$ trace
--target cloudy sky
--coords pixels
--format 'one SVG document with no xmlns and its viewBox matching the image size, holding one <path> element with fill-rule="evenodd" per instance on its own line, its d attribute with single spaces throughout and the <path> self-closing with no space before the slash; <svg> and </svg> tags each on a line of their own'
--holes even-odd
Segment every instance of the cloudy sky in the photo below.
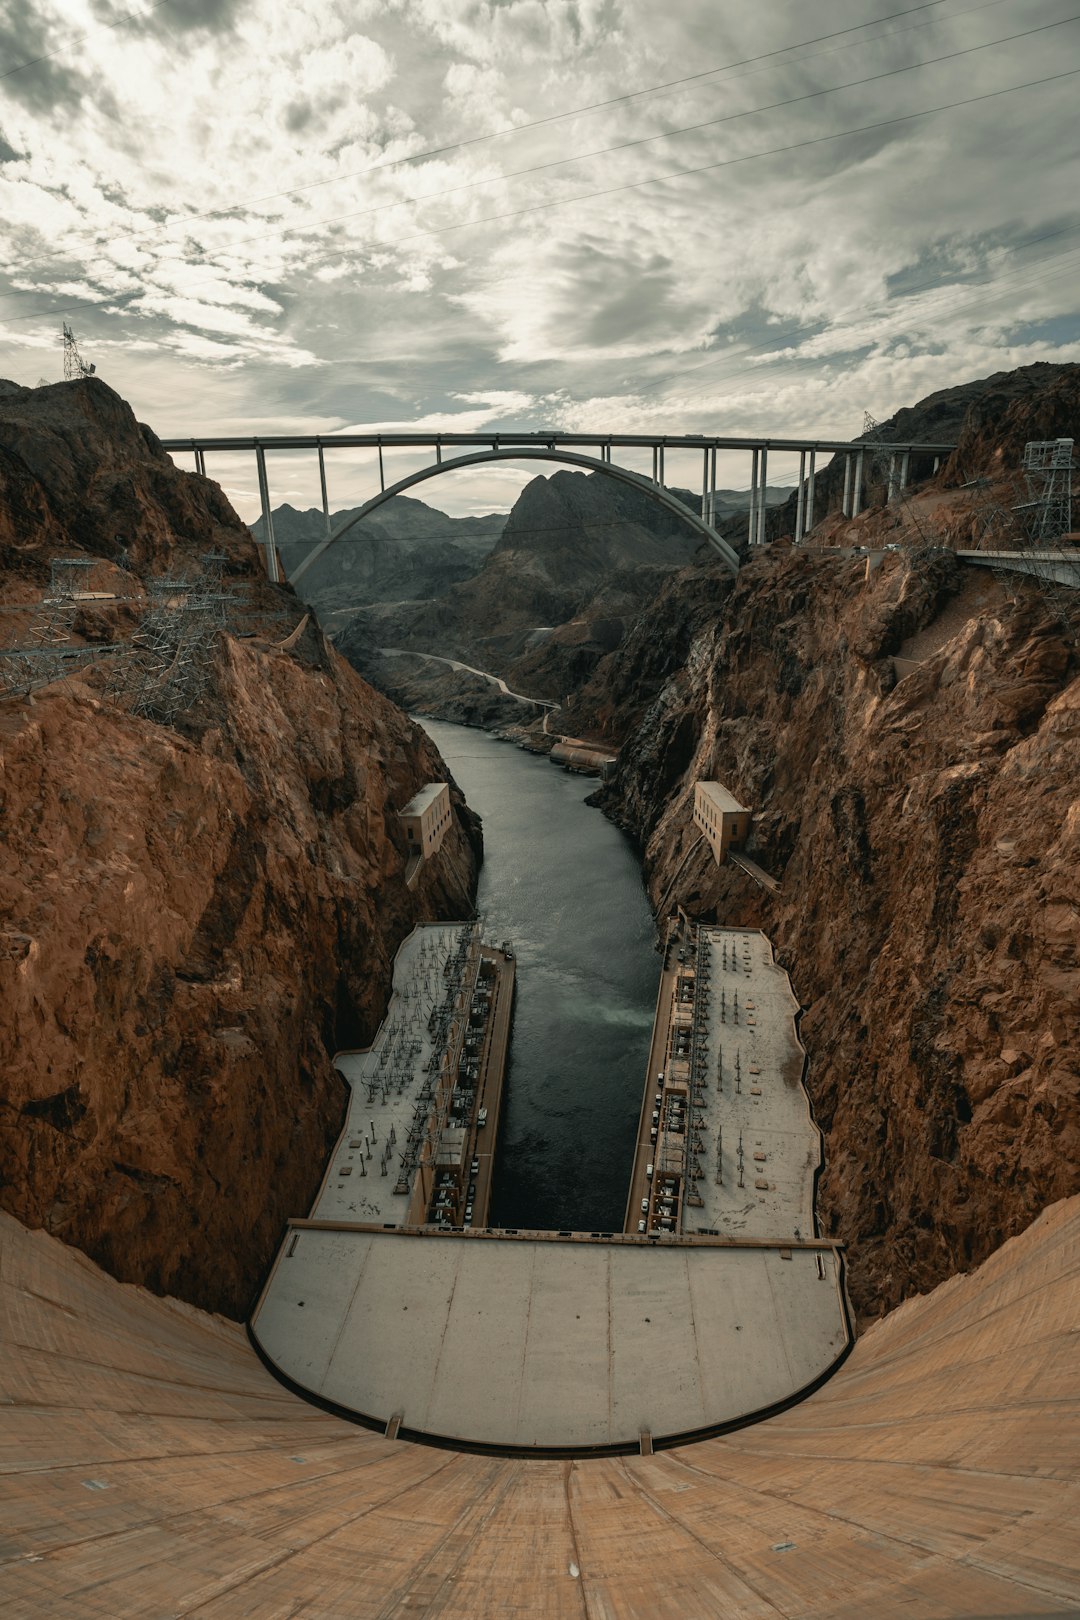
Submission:
<svg viewBox="0 0 1080 1620">
<path fill-rule="evenodd" d="M 25 383 L 62 376 L 60 321 L 72 323 L 86 356 L 159 434 L 329 432 L 365 424 L 848 435 L 935 388 L 1036 360 L 1080 359 L 1080 221 L 1076 206 L 1080 0 L 835 0 L 816 6 L 786 0 L 333 0 L 0 0 L 0 375 Z M 506 506 L 535 467 L 444 479 L 419 493 L 454 513 Z M 315 504 L 318 476 L 308 457 L 273 462 L 274 501 Z M 342 456 L 330 462 L 332 505 L 358 500 L 370 487 L 370 459 Z M 252 469 L 239 459 L 210 463 L 246 516 L 255 512 Z M 744 488 L 749 470 L 732 461 L 720 481 Z"/>
</svg>

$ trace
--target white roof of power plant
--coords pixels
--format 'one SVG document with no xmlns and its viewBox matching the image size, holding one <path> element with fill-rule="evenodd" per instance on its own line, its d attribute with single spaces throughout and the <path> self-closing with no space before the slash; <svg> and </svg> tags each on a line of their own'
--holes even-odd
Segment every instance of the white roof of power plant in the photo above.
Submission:
<svg viewBox="0 0 1080 1620">
<path fill-rule="evenodd" d="M 729 790 L 717 781 L 698 781 L 696 785 L 697 791 L 703 796 L 711 800 L 718 810 L 728 814 L 748 812 L 748 807 L 741 804 Z"/>
<path fill-rule="evenodd" d="M 425 785 L 414 795 L 400 813 L 403 816 L 421 816 L 431 805 L 448 784 L 440 782 L 433 782 Z"/>
</svg>

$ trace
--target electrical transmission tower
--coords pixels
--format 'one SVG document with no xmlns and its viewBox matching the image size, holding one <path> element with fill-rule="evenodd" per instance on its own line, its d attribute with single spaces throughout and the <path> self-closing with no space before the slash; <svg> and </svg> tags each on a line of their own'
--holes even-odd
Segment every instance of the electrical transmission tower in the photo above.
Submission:
<svg viewBox="0 0 1080 1620">
<path fill-rule="evenodd" d="M 63 322 L 64 374 L 65 382 L 91 376 L 96 372 L 95 365 L 84 360 L 79 350 L 75 336 L 69 324 Z"/>
<path fill-rule="evenodd" d="M 1053 441 L 1034 441 L 1026 443 L 1023 464 L 1029 499 L 1015 508 L 1022 516 L 1027 534 L 1032 541 L 1054 541 L 1071 530 L 1071 477 L 1074 441 L 1070 439 L 1058 439 Z"/>
</svg>

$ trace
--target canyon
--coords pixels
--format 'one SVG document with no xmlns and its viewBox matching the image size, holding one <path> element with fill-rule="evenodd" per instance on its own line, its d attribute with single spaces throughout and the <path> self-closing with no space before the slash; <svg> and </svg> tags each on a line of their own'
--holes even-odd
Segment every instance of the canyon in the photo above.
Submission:
<svg viewBox="0 0 1080 1620">
<path fill-rule="evenodd" d="M 872 1315 L 980 1260 L 1079 1182 L 1076 742 L 1080 701 L 1074 641 L 1037 583 L 968 572 L 944 546 L 919 542 L 964 532 L 958 461 L 893 509 L 876 500 L 854 524 L 824 504 L 826 538 L 878 540 L 886 522 L 906 543 L 872 570 L 863 558 L 776 543 L 727 579 L 638 494 L 574 472 L 532 481 L 474 576 L 390 623 L 412 645 L 445 633 L 449 653 L 472 652 L 543 693 L 570 689 L 556 726 L 620 749 L 619 769 L 595 800 L 636 842 L 653 906 L 765 927 L 802 998 L 811 1095 L 827 1146 L 818 1204 L 826 1230 L 851 1244 L 849 1287 L 860 1315 Z M 301 1206 L 342 1111 L 329 1054 L 374 1032 L 396 945 L 417 919 L 469 913 L 480 846 L 477 824 L 457 793 L 449 857 L 409 892 L 394 810 L 442 767 L 428 739 L 351 668 L 290 590 L 266 584 L 251 538 L 211 480 L 178 472 L 115 394 L 92 379 L 70 389 L 4 390 L 0 402 L 4 605 L 18 617 L 43 590 L 51 558 L 77 550 L 137 575 L 181 571 L 214 546 L 244 604 L 197 706 L 173 728 L 138 719 L 107 699 L 93 670 L 4 711 L 5 868 L 3 1202 L 10 1211 L 81 1246 L 121 1277 L 240 1314 L 287 1208 Z M 1034 369 L 950 394 L 965 465 L 1010 476 L 1025 438 L 1071 418 L 1079 368 Z M 773 896 L 693 843 L 692 784 L 715 776 L 755 809 L 753 856 L 781 885 Z M 487 685 L 490 725 L 522 707 Z M 122 591 L 104 617 L 117 636 L 134 610 Z M 356 653 L 381 609 L 338 638 Z M 930 401 L 909 429 L 941 428 L 941 404 Z M 475 691 L 462 690 L 459 718 L 475 720 Z M 408 519 L 430 534 L 427 510 Z"/>
</svg>

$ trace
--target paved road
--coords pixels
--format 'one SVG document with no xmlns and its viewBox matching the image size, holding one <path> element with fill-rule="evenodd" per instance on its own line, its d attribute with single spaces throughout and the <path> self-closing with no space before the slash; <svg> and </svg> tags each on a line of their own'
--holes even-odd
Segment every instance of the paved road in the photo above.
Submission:
<svg viewBox="0 0 1080 1620">
<path fill-rule="evenodd" d="M 381 655 L 388 657 L 410 656 L 441 663 L 455 670 L 469 672 L 496 686 L 504 695 L 521 702 L 538 706 L 548 709 L 555 709 L 560 706 L 550 700 L 546 700 L 512 691 L 503 678 L 460 661 L 412 649 L 403 649 L 383 647 L 378 649 Z"/>
<path fill-rule="evenodd" d="M 516 964 L 514 958 L 507 960 L 501 951 L 482 946 L 482 956 L 497 963 L 492 1009 L 487 1022 L 485 1040 L 481 1056 L 479 1084 L 477 1090 L 477 1114 L 482 1106 L 489 1110 L 484 1128 L 474 1127 L 470 1160 L 475 1155 L 479 1165 L 477 1176 L 466 1176 L 466 1187 L 475 1180 L 477 1190 L 473 1203 L 473 1228 L 482 1228 L 488 1226 L 491 1186 L 505 1077 Z"/>
<path fill-rule="evenodd" d="M 679 968 L 677 943 L 669 950 L 670 966 L 665 962 L 659 985 L 656 1014 L 649 1056 L 624 1228 L 626 1232 L 637 1235 L 638 1221 L 642 1218 L 641 1201 L 650 1194 L 651 1186 L 645 1175 L 646 1164 L 652 1159 L 653 1147 L 649 1139 L 656 1086 L 656 1075 L 666 1068 L 666 1053 L 673 993 Z"/>
</svg>

